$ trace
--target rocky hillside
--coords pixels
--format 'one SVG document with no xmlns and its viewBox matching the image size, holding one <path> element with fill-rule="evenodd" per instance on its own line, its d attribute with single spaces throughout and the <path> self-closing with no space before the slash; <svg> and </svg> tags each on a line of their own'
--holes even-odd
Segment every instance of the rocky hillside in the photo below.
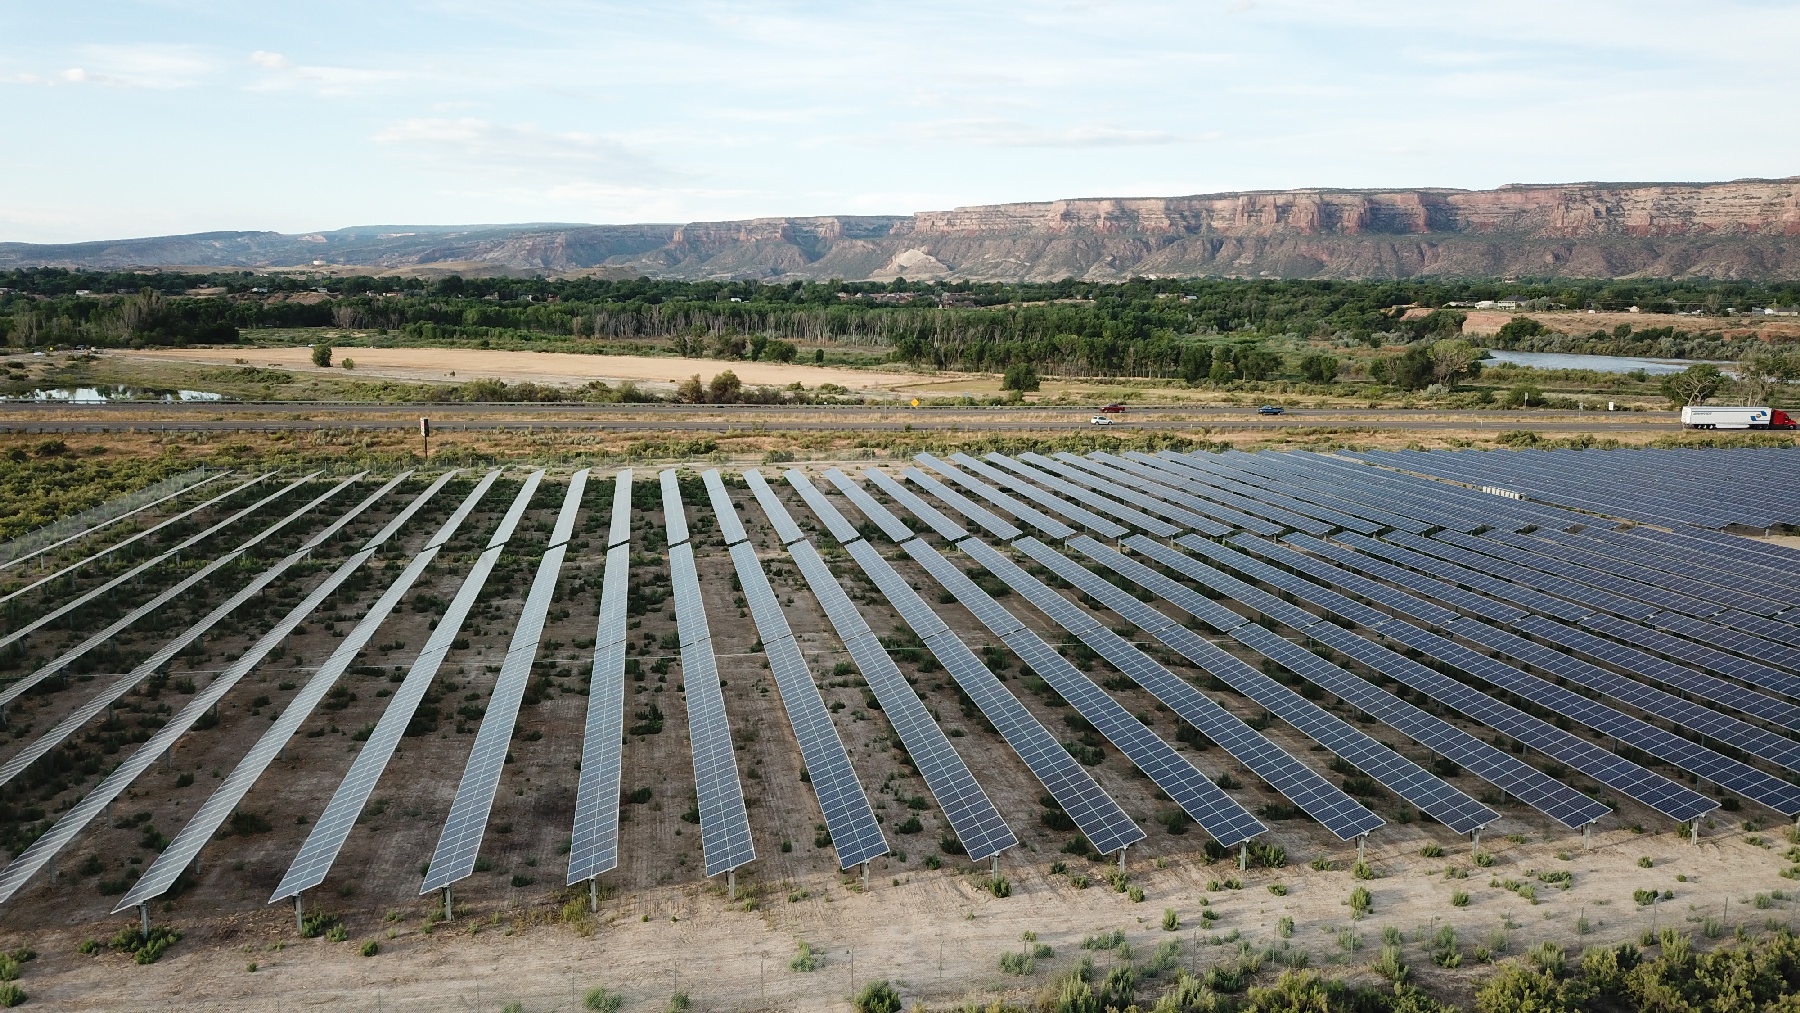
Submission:
<svg viewBox="0 0 1800 1013">
<path fill-rule="evenodd" d="M 1506 186 L 1496 190 L 1294 190 L 1158 198 L 1088 199 L 969 207 L 903 216 L 776 218 L 677 225 L 547 225 L 361 228 L 311 234 L 221 233 L 64 245 L 0 244 L 0 267 L 51 265 L 94 268 L 355 266 L 405 272 L 642 275 L 689 279 L 725 278 L 1054 280 L 1068 277 L 1113 281 L 1136 275 L 1312 278 L 1467 277 L 1702 277 L 1775 280 L 1800 278 L 1800 177 L 1698 184 L 1604 183 Z"/>
</svg>

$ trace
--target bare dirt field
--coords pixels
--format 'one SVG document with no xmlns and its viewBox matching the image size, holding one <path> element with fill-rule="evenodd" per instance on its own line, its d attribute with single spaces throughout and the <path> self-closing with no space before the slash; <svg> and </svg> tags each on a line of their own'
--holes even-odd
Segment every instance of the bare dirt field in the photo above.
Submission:
<svg viewBox="0 0 1800 1013">
<path fill-rule="evenodd" d="M 331 369 L 312 366 L 309 349 L 304 347 L 151 349 L 108 353 L 126 360 L 191 362 L 212 365 L 273 366 L 296 372 L 326 373 L 340 379 L 372 377 L 427 383 L 457 383 L 486 378 L 566 386 L 598 380 L 614 384 L 628 380 L 647 388 L 671 388 L 693 374 L 705 381 L 728 369 L 747 385 L 785 386 L 799 381 L 810 389 L 830 382 L 858 392 L 890 391 L 918 380 L 917 375 L 805 365 L 674 357 L 581 355 L 566 353 L 440 348 L 338 348 Z M 340 368 L 345 357 L 355 360 L 354 371 Z"/>
<path fill-rule="evenodd" d="M 1788 342 L 1800 340 L 1800 317 L 1718 317 L 1619 312 L 1555 311 L 1520 312 L 1489 310 L 1467 311 L 1462 333 L 1473 336 L 1491 336 L 1515 316 L 1523 315 L 1537 320 L 1551 330 L 1568 334 L 1587 334 L 1597 329 L 1611 331 L 1623 323 L 1637 329 L 1668 327 L 1697 333 L 1708 331 L 1721 332 L 1727 339 L 1760 335 L 1763 340 Z"/>
<path fill-rule="evenodd" d="M 1274 949 L 1264 980 L 1288 963 L 1364 980 L 1387 926 L 1402 931 L 1415 978 L 1437 993 L 1464 997 L 1486 964 L 1546 938 L 1571 947 L 1631 939 L 1659 924 L 1700 935 L 1709 919 L 1755 932 L 1791 922 L 1780 822 L 1767 832 L 1738 822 L 1767 812 L 1715 813 L 1697 846 L 1679 839 L 1668 821 L 1574 773 L 1567 782 L 1617 805 L 1584 851 L 1580 835 L 1519 804 L 1493 802 L 1502 819 L 1482 839 L 1492 867 L 1474 866 L 1469 841 L 1417 817 L 1384 791 L 1367 803 L 1390 821 L 1369 839 L 1373 914 L 1354 922 L 1346 905 L 1355 850 L 1307 819 L 1266 819 L 1286 866 L 1245 872 L 1205 857 L 1202 831 L 1159 821 L 1173 806 L 1110 745 L 1089 772 L 1150 835 L 1130 850 L 1127 872 L 1145 896 L 1139 904 L 1101 878 L 1110 866 L 1063 851 L 1074 834 L 1045 823 L 1037 780 L 938 668 L 904 660 L 901 666 L 1022 842 L 1000 862 L 1012 896 L 996 898 L 965 859 L 943 851 L 946 824 L 920 778 L 894 749 L 890 724 L 842 663 L 850 660 L 751 496 L 733 496 L 895 853 L 874 863 L 870 888 L 838 870 L 791 730 L 704 500 L 688 499 L 703 592 L 758 858 L 740 872 L 737 900 L 704 876 L 698 827 L 686 820 L 694 784 L 659 499 L 642 471 L 633 528 L 631 645 L 622 790 L 651 789 L 648 801 L 623 805 L 619 868 L 608 874 L 598 916 L 586 914 L 585 892 L 562 889 L 587 700 L 585 688 L 611 483 L 590 484 L 538 657 L 541 694 L 522 708 L 476 874 L 455 887 L 456 919 L 436 924 L 437 897 L 418 897 L 419 885 L 560 499 L 564 467 L 538 493 L 436 681 L 437 727 L 406 737 L 326 883 L 307 895 L 308 910 L 340 915 L 346 939 L 299 938 L 291 908 L 265 901 L 388 700 L 398 668 L 410 662 L 518 487 L 504 483 L 492 492 L 341 682 L 351 692 L 313 715 L 239 808 L 267 824 L 211 843 L 187 887 L 154 904 L 153 917 L 185 934 L 160 962 L 143 967 L 116 953 L 77 950 L 129 925 L 100 883 L 154 857 L 136 813 L 167 835 L 183 825 L 342 635 L 461 498 L 448 489 L 408 527 L 366 586 L 349 587 L 221 704 L 217 726 L 193 731 L 119 802 L 113 825 L 94 824 L 68 849 L 59 881 L 42 874 L 0 911 L 0 948 L 34 947 L 21 984 L 43 1009 L 396 1010 L 580 1010 L 585 991 L 600 985 L 624 994 L 628 1011 L 664 1010 L 679 991 L 699 1010 L 845 1010 L 857 984 L 895 980 L 909 1004 L 1027 996 L 1089 955 L 1103 971 L 1124 952 L 1081 949 L 1087 935 L 1121 929 L 1140 973 L 1160 945 L 1179 943 L 1172 965 L 1199 969 L 1236 957 L 1238 942 Z M 797 494 L 779 489 L 877 633 L 901 629 L 899 615 L 824 536 Z M 282 611 L 269 607 L 207 637 L 204 654 L 183 656 L 164 695 L 179 703 L 183 675 L 203 681 Z M 0 754 L 8 756 L 91 691 L 83 678 L 20 702 Z M 939 601 L 933 578 L 883 539 L 880 550 L 973 650 L 1000 644 L 963 606 Z M 1235 776 L 1233 796 L 1252 809 L 1282 800 L 1219 748 L 1176 747 L 1208 777 Z M 1061 699 L 1035 691 L 1012 657 L 1001 673 L 1027 708 L 1058 736 L 1077 734 Z M 1135 685 L 1108 685 L 1114 696 L 1166 740 L 1175 741 L 1176 718 Z M 1331 756 L 1279 721 L 1265 734 L 1323 773 Z M 1021 977 L 998 968 L 1027 932 L 1054 951 Z M 1452 971 L 1431 965 L 1427 938 L 1453 926 L 1464 963 Z M 999 601 L 1052 645 L 1071 638 L 1015 595 Z M 41 801 L 48 812 L 87 792 L 92 781 L 76 774 Z M 1378 722 L 1366 730 L 1424 763 L 1427 751 Z M 1201 671 L 1148 642 L 1146 651 L 1190 681 Z M 1222 691 L 1211 696 L 1248 721 L 1263 708 Z M 181 606 L 197 616 L 230 590 L 221 585 Z M 822 955 L 814 971 L 790 967 L 803 941 Z M 1654 908 L 1636 905 L 1634 889 L 1674 891 Z M 58 628 L 30 642 L 37 651 L 76 635 Z M 390 515 L 376 512 L 353 526 L 360 538 Z M 1472 795 L 1487 787 L 1466 773 L 1451 780 Z M 1218 645 L 1255 665 L 1257 657 L 1222 637 Z M 1570 872 L 1568 890 L 1539 874 Z M 1094 610 L 1108 626 L 1126 626 L 1116 613 Z M 147 628 L 127 648 L 159 641 Z M 91 853 L 104 871 L 79 870 Z"/>
</svg>

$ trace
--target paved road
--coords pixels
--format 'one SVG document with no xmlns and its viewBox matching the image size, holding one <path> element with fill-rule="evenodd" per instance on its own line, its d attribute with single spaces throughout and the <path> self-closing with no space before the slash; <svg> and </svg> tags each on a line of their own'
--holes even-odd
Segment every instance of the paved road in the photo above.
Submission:
<svg viewBox="0 0 1800 1013">
<path fill-rule="evenodd" d="M 1029 431 L 1098 429 L 1082 418 L 1033 420 L 965 419 L 924 415 L 910 420 L 854 419 L 785 419 L 762 422 L 752 419 L 474 419 L 433 421 L 433 432 L 506 431 L 741 432 L 812 430 L 945 431 Z M 1240 420 L 1136 420 L 1114 424 L 1108 431 L 1232 431 L 1316 428 L 1355 431 L 1391 430 L 1585 432 L 1642 432 L 1665 427 L 1607 419 L 1601 416 L 1566 416 L 1550 419 L 1505 415 L 1487 419 L 1450 419 L 1429 417 L 1356 421 L 1330 421 L 1289 416 L 1276 418 L 1251 417 Z M 418 431 L 415 419 L 300 420 L 290 419 L 182 419 L 52 420 L 14 417 L 0 417 L 0 432 L 36 434 L 133 432 L 282 432 L 327 430 Z"/>
</svg>

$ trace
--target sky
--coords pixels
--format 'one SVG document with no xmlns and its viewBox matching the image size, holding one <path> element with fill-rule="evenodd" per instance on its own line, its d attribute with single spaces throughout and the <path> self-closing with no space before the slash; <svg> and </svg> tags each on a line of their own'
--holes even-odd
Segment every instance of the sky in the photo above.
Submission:
<svg viewBox="0 0 1800 1013">
<path fill-rule="evenodd" d="M 811 3 L 339 0 L 279 3 L 61 1 L 0 6 L 0 241 L 62 242 L 220 230 L 312 231 L 359 225 L 530 222 L 676 222 L 784 215 L 901 214 L 969 205 L 1082 197 L 1159 196 L 1302 187 L 1488 187 L 1520 182 L 1712 180 L 1800 175 L 1800 136 L 1791 121 L 1800 68 L 1787 51 L 1800 36 L 1800 2 L 1584 0 L 1438 3 L 1270 0 Z"/>
</svg>

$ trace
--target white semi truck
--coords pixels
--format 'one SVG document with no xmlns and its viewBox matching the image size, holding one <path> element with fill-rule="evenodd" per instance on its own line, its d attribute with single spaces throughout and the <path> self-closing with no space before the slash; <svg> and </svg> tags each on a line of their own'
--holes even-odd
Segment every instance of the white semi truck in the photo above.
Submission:
<svg viewBox="0 0 1800 1013">
<path fill-rule="evenodd" d="M 1798 424 L 1787 413 L 1764 406 L 1690 406 L 1682 408 L 1681 419 L 1683 427 L 1697 429 L 1796 429 Z"/>
</svg>

